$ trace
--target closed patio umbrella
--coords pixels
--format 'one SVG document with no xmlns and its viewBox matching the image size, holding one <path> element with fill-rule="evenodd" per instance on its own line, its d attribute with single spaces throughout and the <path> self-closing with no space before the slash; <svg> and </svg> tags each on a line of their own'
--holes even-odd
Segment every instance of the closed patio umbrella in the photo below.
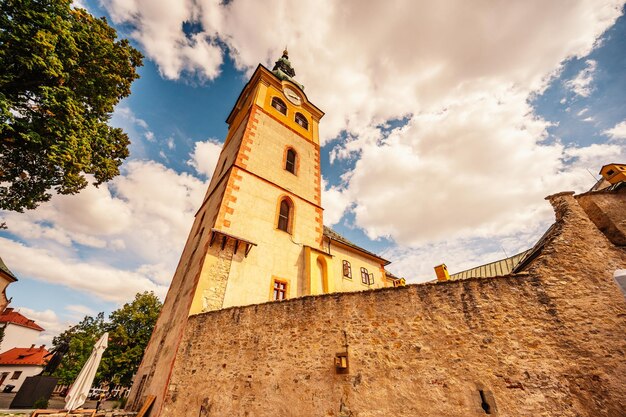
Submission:
<svg viewBox="0 0 626 417">
<path fill-rule="evenodd" d="M 106 331 L 98 341 L 94 347 L 90 356 L 81 370 L 65 398 L 65 408 L 70 411 L 78 408 L 84 404 L 87 399 L 92 384 L 104 351 L 108 345 L 108 334 Z"/>
</svg>

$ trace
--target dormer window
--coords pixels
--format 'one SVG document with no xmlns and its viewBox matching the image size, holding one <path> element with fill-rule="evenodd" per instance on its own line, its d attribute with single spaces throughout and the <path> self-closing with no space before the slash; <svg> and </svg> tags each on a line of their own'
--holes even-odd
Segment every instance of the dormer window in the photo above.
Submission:
<svg viewBox="0 0 626 417">
<path fill-rule="evenodd" d="M 277 97 L 273 97 L 271 102 L 271 106 L 275 108 L 276 110 L 285 115 L 287 114 L 287 107 L 285 103 L 279 98 Z"/>
<path fill-rule="evenodd" d="M 295 174 L 296 172 L 296 160 L 297 156 L 295 151 L 291 148 L 287 150 L 287 151 L 285 163 L 285 170 L 289 171 L 290 173 Z"/>
<path fill-rule="evenodd" d="M 304 115 L 300 113 L 296 113 L 295 116 L 295 122 L 303 128 L 307 130 L 309 125 L 308 121 Z"/>
</svg>

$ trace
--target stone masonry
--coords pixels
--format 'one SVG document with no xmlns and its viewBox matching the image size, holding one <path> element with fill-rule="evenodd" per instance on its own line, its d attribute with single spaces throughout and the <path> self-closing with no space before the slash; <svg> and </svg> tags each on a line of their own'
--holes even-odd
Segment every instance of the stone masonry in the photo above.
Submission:
<svg viewBox="0 0 626 417">
<path fill-rule="evenodd" d="M 556 212 L 556 226 L 539 255 L 523 273 L 493 278 L 433 283 L 355 293 L 338 293 L 222 310 L 191 316 L 177 355 L 161 416 L 173 417 L 244 416 L 354 416 L 430 416 L 445 417 L 495 415 L 501 416 L 622 417 L 626 408 L 626 300 L 612 278 L 614 270 L 626 267 L 626 251 L 610 242 L 591 220 L 570 192 L 548 197 Z M 349 369 L 339 373 L 333 362 L 337 353 L 348 352 Z"/>
<path fill-rule="evenodd" d="M 625 193 L 626 184 L 622 183 L 618 190 L 604 190 L 586 193 L 576 196 L 579 203 L 593 222 L 607 237 L 614 245 L 626 246 L 626 205 L 626 191 Z"/>
</svg>

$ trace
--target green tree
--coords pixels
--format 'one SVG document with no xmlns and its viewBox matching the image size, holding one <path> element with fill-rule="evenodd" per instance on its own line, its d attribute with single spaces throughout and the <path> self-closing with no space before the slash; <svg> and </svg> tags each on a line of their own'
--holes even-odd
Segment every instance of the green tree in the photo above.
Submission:
<svg viewBox="0 0 626 417">
<path fill-rule="evenodd" d="M 109 333 L 109 345 L 103 356 L 103 363 L 99 374 L 101 379 L 112 383 L 129 386 L 138 368 L 160 312 L 162 304 L 153 292 L 144 292 L 136 295 L 134 300 L 115 311 L 110 316 L 110 321 L 107 326 Z"/>
<path fill-rule="evenodd" d="M 104 319 L 104 313 L 100 313 L 94 317 L 87 316 L 79 323 L 53 339 L 53 347 L 57 347 L 64 342 L 68 344 L 70 349 L 53 375 L 59 377 L 62 384 L 69 384 L 73 383 L 92 351 L 95 344 L 105 331 L 109 332 L 108 346 L 104 353 L 95 379 L 95 383 L 107 382 L 129 386 L 138 368 L 159 314 L 162 304 L 153 292 L 137 293 L 132 302 L 127 303 L 110 314 L 108 323 Z"/>
<path fill-rule="evenodd" d="M 88 184 L 85 174 L 91 174 L 97 186 L 119 174 L 119 166 L 128 155 L 129 137 L 121 130 L 107 125 L 115 105 L 130 93 L 130 85 L 138 76 L 136 69 L 142 65 L 142 55 L 125 40 L 116 40 L 116 31 L 108 25 L 104 18 L 97 19 L 82 9 L 71 9 L 71 0 L 1 0 L 0 5 L 0 209 L 19 211 L 35 208 L 39 203 L 50 199 L 52 189 L 61 194 L 76 194 Z"/>
<path fill-rule="evenodd" d="M 60 383 L 69 385 L 74 382 L 78 374 L 89 357 L 95 344 L 99 338 L 105 331 L 104 313 L 101 312 L 94 317 L 86 316 L 81 322 L 65 331 L 58 336 L 53 338 L 53 347 L 57 347 L 63 343 L 67 344 L 69 348 L 60 365 L 53 375 L 60 378 Z"/>
</svg>

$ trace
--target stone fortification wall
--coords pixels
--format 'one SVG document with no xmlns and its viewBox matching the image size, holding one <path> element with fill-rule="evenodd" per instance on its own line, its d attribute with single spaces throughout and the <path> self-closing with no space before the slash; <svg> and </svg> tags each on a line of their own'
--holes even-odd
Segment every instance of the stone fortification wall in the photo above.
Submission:
<svg viewBox="0 0 626 417">
<path fill-rule="evenodd" d="M 206 416 L 451 416 L 602 416 L 621 417 L 626 407 L 626 363 L 626 301 L 612 278 L 613 270 L 626 267 L 626 252 L 610 243 L 587 217 L 570 192 L 551 197 L 558 223 L 541 253 L 525 274 L 483 279 L 472 279 L 354 293 L 332 294 L 216 311 L 190 317 L 177 356 L 161 415 L 169 417 Z M 334 365 L 335 354 L 348 351 L 349 370 L 338 374 Z"/>
<path fill-rule="evenodd" d="M 626 185 L 617 190 L 590 192 L 577 196 L 577 200 L 589 217 L 594 223 L 607 237 L 614 245 L 626 246 Z"/>
</svg>

